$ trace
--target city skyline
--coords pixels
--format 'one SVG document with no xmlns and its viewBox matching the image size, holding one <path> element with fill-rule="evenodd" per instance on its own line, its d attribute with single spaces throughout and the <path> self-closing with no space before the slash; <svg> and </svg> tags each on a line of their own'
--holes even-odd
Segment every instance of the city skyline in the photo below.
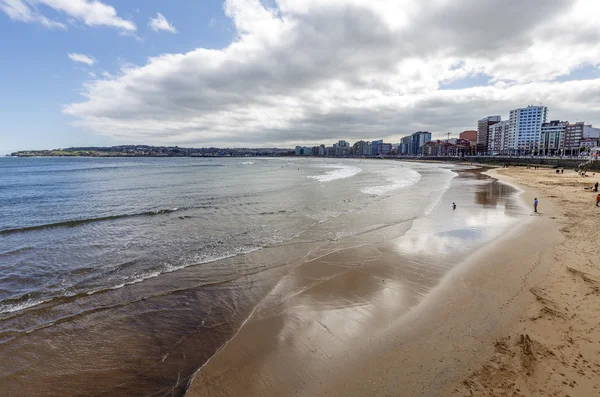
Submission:
<svg viewBox="0 0 600 397">
<path fill-rule="evenodd" d="M 6 61 L 0 65 L 2 124 L 0 128 L 0 154 L 20 149 L 131 144 L 194 146 L 284 147 L 337 140 L 382 139 L 388 141 L 415 131 L 433 131 L 433 138 L 444 138 L 446 133 L 474 129 L 473 120 L 528 104 L 544 103 L 556 115 L 600 125 L 600 53 L 597 28 L 590 16 L 600 14 L 600 5 L 590 0 L 533 0 L 525 4 L 497 0 L 424 3 L 412 0 L 399 4 L 393 1 L 259 0 L 211 0 L 185 3 L 148 0 L 136 7 L 114 0 L 76 0 L 64 1 L 0 0 L 0 27 L 6 37 L 15 38 L 0 43 Z"/>
<path fill-rule="evenodd" d="M 474 122 L 476 129 L 468 129 L 458 132 L 445 132 L 447 133 L 424 131 L 430 134 L 430 140 L 445 140 L 462 138 L 462 135 L 466 133 L 473 133 L 472 138 L 467 140 L 471 141 L 475 147 L 479 145 L 476 150 L 478 152 L 485 152 L 505 149 L 509 147 L 516 150 L 516 132 L 510 130 L 509 126 L 510 120 L 512 114 L 522 110 L 527 110 L 531 108 L 545 108 L 543 123 L 550 122 L 548 115 L 548 108 L 542 104 L 539 105 L 528 105 L 524 107 L 509 110 L 509 119 L 503 120 L 501 115 L 483 117 L 485 118 Z M 335 147 L 335 143 L 330 146 L 332 139 L 316 142 L 303 142 L 290 147 L 279 147 L 267 144 L 251 146 L 222 146 L 223 149 L 286 149 L 293 150 L 298 147 L 309 147 L 320 146 Z M 408 133 L 408 135 L 401 135 L 395 134 L 394 138 L 388 139 L 388 144 L 401 144 L 404 138 L 408 138 L 415 133 Z M 35 150 L 43 151 L 58 150 L 64 149 L 59 147 L 33 149 L 29 147 L 25 149 L 20 149 L 12 152 L 20 151 Z M 367 138 L 363 137 L 355 142 L 373 142 L 378 141 L 384 144 L 384 139 L 379 138 Z M 583 125 L 590 128 L 592 124 L 587 124 L 583 121 L 575 121 L 572 125 L 581 125 L 583 134 Z M 208 145 L 206 146 L 191 146 L 187 148 L 200 149 L 218 147 L 214 145 Z M 94 145 L 86 145 L 85 148 L 98 147 L 108 148 L 112 146 Z M 128 143 L 129 146 L 149 146 L 144 143 Z M 158 147 L 179 147 L 179 145 L 150 145 Z M 541 137 L 542 129 L 541 128 L 537 137 L 537 146 Z M 513 134 L 505 143 L 505 135 Z M 346 142 L 342 139 L 334 138 L 333 141 Z M 481 147 L 480 141 L 485 142 L 485 146 Z M 552 123 L 559 120 L 552 118 Z M 11 153 L 0 153 L 0 155 L 6 155 Z M 66 148 L 72 148 L 75 146 L 63 147 Z M 483 122 L 486 127 L 481 127 Z M 512 146 L 507 142 L 512 141 Z M 483 136 L 481 131 L 485 131 Z M 500 138 L 502 141 L 499 145 Z M 496 134 L 495 139 L 493 134 Z"/>
</svg>

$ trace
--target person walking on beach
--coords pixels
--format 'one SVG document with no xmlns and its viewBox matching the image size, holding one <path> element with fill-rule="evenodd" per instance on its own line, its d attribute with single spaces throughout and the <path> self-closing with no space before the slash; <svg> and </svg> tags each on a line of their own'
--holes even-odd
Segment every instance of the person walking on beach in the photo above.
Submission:
<svg viewBox="0 0 600 397">
<path fill-rule="evenodd" d="M 452 206 L 453 210 L 456 210 L 456 206 L 457 207 L 455 203 L 453 202 Z"/>
<path fill-rule="evenodd" d="M 594 186 L 594 191 L 597 192 L 598 192 L 599 183 L 597 181 Z"/>
<path fill-rule="evenodd" d="M 533 204 L 535 214 L 536 213 L 538 212 L 537 210 L 538 204 L 538 200 L 539 199 L 535 198 Z"/>
<path fill-rule="evenodd" d="M 596 197 L 596 207 L 600 207 L 600 195 L 599 193 Z"/>
</svg>

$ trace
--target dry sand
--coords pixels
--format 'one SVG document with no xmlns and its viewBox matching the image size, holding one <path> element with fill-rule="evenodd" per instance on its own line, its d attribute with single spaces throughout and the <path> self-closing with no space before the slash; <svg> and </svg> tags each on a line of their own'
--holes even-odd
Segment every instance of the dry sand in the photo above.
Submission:
<svg viewBox="0 0 600 397">
<path fill-rule="evenodd" d="M 552 202 L 554 209 L 551 213 L 565 238 L 561 243 L 551 247 L 553 264 L 545 280 L 528 290 L 537 300 L 527 307 L 519 321 L 507 335 L 495 341 L 495 353 L 487 362 L 453 390 L 450 395 L 459 396 L 600 396 L 600 208 L 594 207 L 596 193 L 583 189 L 600 180 L 600 176 L 580 177 L 575 171 L 568 171 L 564 174 L 556 175 L 554 170 L 540 169 L 509 168 L 498 170 L 500 174 L 517 181 L 520 185 L 536 189 L 540 196 L 540 209 L 544 214 L 551 215 L 544 207 L 544 202 Z"/>
<path fill-rule="evenodd" d="M 407 312 L 399 308 L 404 305 L 401 284 L 395 283 L 396 257 L 383 249 L 363 248 L 318 258 L 290 274 L 281 286 L 281 291 L 297 291 L 264 310 L 258 310 L 233 339 L 198 372 L 187 396 L 411 396 L 512 395 L 598 396 L 600 344 L 598 309 L 600 305 L 596 213 L 592 194 L 582 189 L 582 179 L 573 172 L 557 176 L 550 170 L 511 169 L 499 170 L 524 187 L 523 200 L 530 204 L 536 194 L 540 199 L 540 215 L 524 213 L 520 227 L 476 252 L 447 274 L 440 284 Z M 584 178 L 587 184 L 592 185 L 592 178 Z"/>
</svg>

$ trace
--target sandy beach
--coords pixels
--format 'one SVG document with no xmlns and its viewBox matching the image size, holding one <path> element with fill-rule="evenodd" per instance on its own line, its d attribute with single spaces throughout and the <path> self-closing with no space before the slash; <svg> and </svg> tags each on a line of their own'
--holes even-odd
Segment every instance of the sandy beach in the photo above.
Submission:
<svg viewBox="0 0 600 397">
<path fill-rule="evenodd" d="M 528 293 L 535 298 L 535 302 L 523 307 L 519 319 L 507 334 L 494 341 L 495 354 L 453 390 L 449 391 L 451 395 L 502 396 L 514 395 L 533 396 L 600 396 L 600 266 L 598 262 L 600 229 L 597 222 L 599 208 L 594 207 L 596 193 L 587 189 L 600 179 L 600 175 L 588 173 L 589 177 L 582 177 L 572 170 L 556 176 L 555 170 L 539 169 L 510 168 L 498 170 L 498 174 L 538 192 L 541 202 L 552 204 L 540 207 L 541 217 L 556 218 L 554 227 L 558 228 L 563 238 L 561 242 L 550 247 L 551 266 L 543 281 L 528 286 Z M 543 234 L 531 237 L 543 238 Z"/>
<path fill-rule="evenodd" d="M 594 184 L 593 178 L 582 178 L 572 171 L 556 176 L 554 170 L 510 168 L 490 171 L 491 175 L 509 184 L 519 184 L 521 200 L 529 205 L 535 196 L 540 199 L 539 214 L 533 214 L 532 208 L 518 207 L 519 222 L 507 233 L 467 255 L 416 302 L 406 302 L 406 285 L 398 281 L 408 276 L 397 272 L 398 252 L 389 246 L 345 250 L 311 261 L 293 271 L 279 287 L 283 291 L 296 291 L 278 304 L 260 307 L 234 338 L 198 372 L 187 396 L 323 396 L 552 395 L 591 396 L 597 393 L 599 373 L 598 289 L 599 271 L 595 265 L 597 233 L 594 227 L 594 195 L 582 187 Z M 425 238 L 433 245 L 440 235 Z M 418 263 L 426 258 L 416 254 Z M 419 275 L 426 279 L 423 269 Z"/>
</svg>

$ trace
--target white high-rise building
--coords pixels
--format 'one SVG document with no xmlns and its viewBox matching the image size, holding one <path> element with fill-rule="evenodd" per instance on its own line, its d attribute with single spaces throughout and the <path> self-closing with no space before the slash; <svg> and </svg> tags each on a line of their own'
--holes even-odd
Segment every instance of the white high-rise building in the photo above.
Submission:
<svg viewBox="0 0 600 397">
<path fill-rule="evenodd" d="M 535 106 L 531 105 L 524 108 L 510 110 L 508 135 L 506 141 L 506 145 L 508 149 L 515 150 L 522 153 L 529 153 L 539 149 L 541 134 L 541 128 L 543 123 L 547 122 L 548 114 L 548 109 L 544 106 Z"/>
<path fill-rule="evenodd" d="M 503 154 L 507 152 L 506 140 L 508 135 L 509 129 L 509 121 L 501 121 L 488 126 L 488 153 L 497 154 Z"/>
</svg>

